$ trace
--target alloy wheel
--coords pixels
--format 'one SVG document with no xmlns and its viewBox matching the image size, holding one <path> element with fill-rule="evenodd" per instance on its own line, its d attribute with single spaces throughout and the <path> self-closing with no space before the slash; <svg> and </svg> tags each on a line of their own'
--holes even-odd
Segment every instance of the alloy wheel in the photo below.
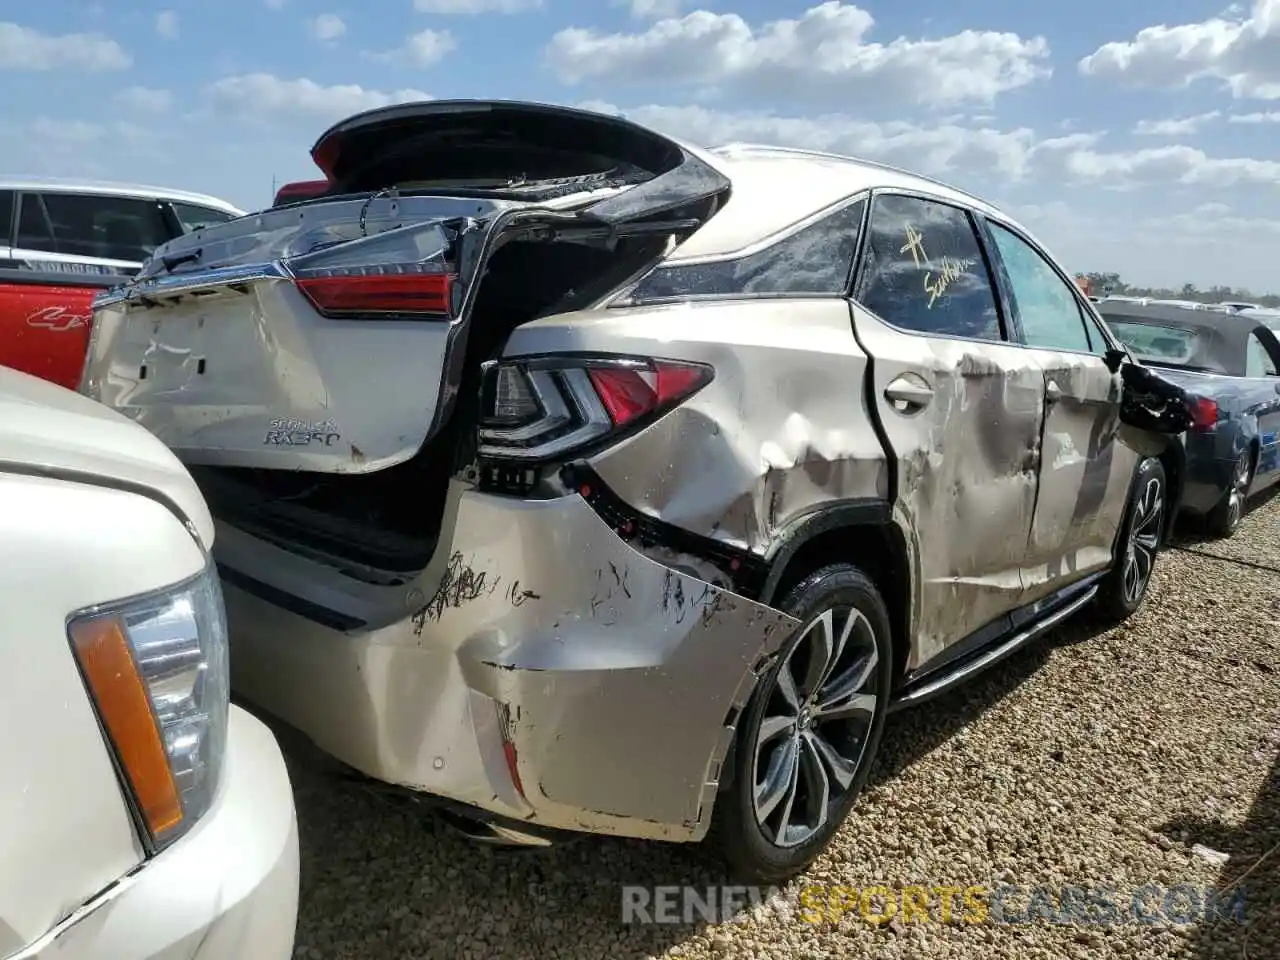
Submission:
<svg viewBox="0 0 1280 960">
<path fill-rule="evenodd" d="M 828 609 L 807 624 L 778 670 L 762 715 L 754 749 L 752 802 L 756 820 L 765 837 L 779 847 L 795 847 L 807 841 L 828 824 L 832 812 L 849 791 L 861 765 L 880 695 L 877 666 L 879 657 L 874 629 L 866 616 L 852 606 Z"/>
<path fill-rule="evenodd" d="M 1251 478 L 1251 455 L 1247 450 L 1238 461 L 1233 475 L 1231 488 L 1228 494 L 1227 513 L 1227 530 L 1235 530 L 1242 518 L 1246 494 Z"/>
<path fill-rule="evenodd" d="M 1162 530 L 1164 505 L 1162 480 L 1158 477 L 1149 477 L 1135 505 L 1129 542 L 1126 549 L 1123 582 L 1125 599 L 1131 604 L 1136 604 L 1143 594 L 1149 582 L 1154 566 Z"/>
</svg>

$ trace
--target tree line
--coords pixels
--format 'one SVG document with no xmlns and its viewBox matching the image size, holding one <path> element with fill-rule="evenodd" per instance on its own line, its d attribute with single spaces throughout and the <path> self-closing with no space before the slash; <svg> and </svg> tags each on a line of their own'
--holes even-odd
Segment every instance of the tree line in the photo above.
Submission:
<svg viewBox="0 0 1280 960">
<path fill-rule="evenodd" d="M 1188 300 L 1205 303 L 1217 303 L 1227 301 L 1255 303 L 1269 308 L 1280 308 L 1280 294 L 1271 293 L 1259 295 L 1247 290 L 1218 285 L 1203 290 L 1191 283 L 1185 283 L 1179 288 L 1160 288 L 1133 286 L 1122 280 L 1117 272 L 1089 272 L 1081 275 L 1088 283 L 1092 295 L 1115 294 L 1130 296 Z"/>
</svg>

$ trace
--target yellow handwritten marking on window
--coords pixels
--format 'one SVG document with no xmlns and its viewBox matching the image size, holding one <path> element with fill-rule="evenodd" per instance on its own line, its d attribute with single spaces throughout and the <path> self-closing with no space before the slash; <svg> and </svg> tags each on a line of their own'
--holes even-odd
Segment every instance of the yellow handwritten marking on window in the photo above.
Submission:
<svg viewBox="0 0 1280 960">
<path fill-rule="evenodd" d="M 976 259 L 972 258 L 960 259 L 945 257 L 940 261 L 940 271 L 936 277 L 931 273 L 926 273 L 924 280 L 924 288 L 930 298 L 927 304 L 927 308 L 931 309 L 935 302 L 961 277 L 976 263 Z"/>
<path fill-rule="evenodd" d="M 927 263 L 928 257 L 923 244 L 923 235 L 911 224 L 907 224 L 905 231 L 906 243 L 900 248 L 899 253 L 903 254 L 910 253 L 917 268 L 922 267 L 922 261 Z"/>
</svg>

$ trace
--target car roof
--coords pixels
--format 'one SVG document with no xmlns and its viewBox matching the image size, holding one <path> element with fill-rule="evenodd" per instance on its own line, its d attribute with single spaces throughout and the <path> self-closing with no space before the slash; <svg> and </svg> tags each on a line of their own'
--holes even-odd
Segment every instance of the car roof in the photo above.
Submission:
<svg viewBox="0 0 1280 960">
<path fill-rule="evenodd" d="M 706 150 L 684 143 L 680 144 L 726 175 L 733 184 L 729 200 L 708 222 L 671 253 L 668 263 L 741 254 L 773 240 L 776 236 L 826 210 L 850 195 L 872 188 L 910 190 L 960 204 L 1016 226 L 1030 237 L 1029 232 L 989 203 L 941 181 L 861 158 L 764 144 L 733 143 Z"/>
<path fill-rule="evenodd" d="M 164 187 L 126 182 L 8 176 L 0 175 L 0 191 L 12 191 L 75 193 L 103 196 L 133 197 L 171 201 L 209 207 L 242 216 L 244 211 L 219 198 L 206 194 Z"/>
<path fill-rule="evenodd" d="M 1233 311 L 1197 308 L 1169 302 L 1152 302 L 1105 300 L 1097 305 L 1098 311 L 1106 318 L 1128 319 L 1158 323 L 1173 323 L 1181 326 L 1198 327 L 1216 330 L 1246 333 L 1262 325 L 1256 316 L 1251 317 L 1249 312 L 1239 313 Z"/>
</svg>

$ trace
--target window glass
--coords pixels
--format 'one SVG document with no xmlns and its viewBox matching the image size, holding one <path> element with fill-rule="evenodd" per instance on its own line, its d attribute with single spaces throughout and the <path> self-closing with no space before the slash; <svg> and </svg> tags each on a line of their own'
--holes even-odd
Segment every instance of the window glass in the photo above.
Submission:
<svg viewBox="0 0 1280 960">
<path fill-rule="evenodd" d="M 147 259 L 155 248 L 169 239 L 169 232 L 159 203 L 152 200 L 107 196 L 87 195 L 49 192 L 44 195 L 44 201 L 59 253 L 100 258 L 139 262 Z"/>
<path fill-rule="evenodd" d="M 1207 356 L 1212 353 L 1212 345 L 1203 329 L 1176 325 L 1124 320 L 1111 320 L 1110 325 L 1112 330 L 1138 360 L 1169 365 L 1203 367 Z"/>
<path fill-rule="evenodd" d="M 198 228 L 213 225 L 235 219 L 234 215 L 212 208 L 175 202 L 171 204 L 173 210 L 185 232 L 190 232 Z"/>
<path fill-rule="evenodd" d="M 15 246 L 43 252 L 59 252 L 46 218 L 40 196 L 36 194 L 25 194 L 21 197 L 18 225 Z"/>
<path fill-rule="evenodd" d="M 1248 339 L 1248 352 L 1246 360 L 1246 377 L 1272 377 L 1277 376 L 1277 369 L 1275 363 L 1267 351 L 1257 334 L 1251 333 Z"/>
<path fill-rule="evenodd" d="M 874 202 L 857 300 L 888 323 L 917 332 L 996 340 L 1001 339 L 996 300 L 980 247 L 967 213 L 956 207 L 912 197 L 882 196 Z"/>
<path fill-rule="evenodd" d="M 732 260 L 704 264 L 676 265 L 657 269 L 638 285 L 634 295 L 636 301 L 694 296 L 751 294 L 780 296 L 809 294 L 841 296 L 846 293 L 866 201 L 858 200 L 758 252 Z"/>
<path fill-rule="evenodd" d="M 15 196 L 12 191 L 0 191 L 0 245 L 7 246 L 11 244 Z"/>
<path fill-rule="evenodd" d="M 1037 348 L 1092 352 L 1073 285 L 1064 280 L 1037 251 L 1015 234 L 995 223 L 989 223 L 1009 280 L 1026 343 Z"/>
</svg>

